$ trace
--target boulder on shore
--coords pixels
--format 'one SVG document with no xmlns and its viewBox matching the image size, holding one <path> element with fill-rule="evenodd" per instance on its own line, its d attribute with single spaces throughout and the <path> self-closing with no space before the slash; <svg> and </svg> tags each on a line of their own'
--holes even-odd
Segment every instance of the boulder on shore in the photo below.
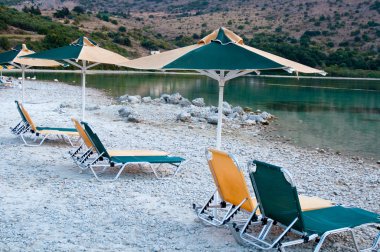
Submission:
<svg viewBox="0 0 380 252">
<path fill-rule="evenodd" d="M 205 105 L 204 98 L 195 98 L 197 99 L 193 99 L 192 102 L 193 105 L 199 107 L 204 107 Z"/>
</svg>

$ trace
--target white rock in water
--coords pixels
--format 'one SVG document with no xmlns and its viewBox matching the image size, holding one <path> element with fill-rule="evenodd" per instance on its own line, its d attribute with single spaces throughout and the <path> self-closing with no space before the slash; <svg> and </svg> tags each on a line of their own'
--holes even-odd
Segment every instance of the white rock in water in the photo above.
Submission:
<svg viewBox="0 0 380 252">
<path fill-rule="evenodd" d="M 269 113 L 265 111 L 261 113 L 260 116 L 264 119 L 266 120 L 272 118 L 273 116 Z"/>
<path fill-rule="evenodd" d="M 124 117 L 128 117 L 132 112 L 133 114 L 133 110 L 131 108 L 127 107 L 124 107 L 118 110 L 119 116 Z"/>
<path fill-rule="evenodd" d="M 192 104 L 198 107 L 204 107 L 205 105 L 204 98 L 197 98 L 192 100 Z"/>
<path fill-rule="evenodd" d="M 190 113 L 186 112 L 181 112 L 179 115 L 178 113 L 177 120 L 179 120 L 183 122 L 191 122 L 191 118 L 192 118 Z"/>
<path fill-rule="evenodd" d="M 139 95 L 135 95 L 137 96 L 128 96 L 128 102 L 132 104 L 141 103 L 141 96 Z"/>
<path fill-rule="evenodd" d="M 149 95 L 148 97 L 143 97 L 142 100 L 143 103 L 149 103 L 153 100 L 152 99 Z"/>
</svg>

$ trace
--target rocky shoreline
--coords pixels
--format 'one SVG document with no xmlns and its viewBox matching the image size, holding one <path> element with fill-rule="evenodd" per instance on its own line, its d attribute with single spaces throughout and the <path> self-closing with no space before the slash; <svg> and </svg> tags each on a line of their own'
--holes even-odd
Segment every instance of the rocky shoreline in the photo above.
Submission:
<svg viewBox="0 0 380 252">
<path fill-rule="evenodd" d="M 177 121 L 188 122 L 193 122 L 208 123 L 213 125 L 217 125 L 218 115 L 218 108 L 214 106 L 206 106 L 203 98 L 196 98 L 191 101 L 178 93 L 172 94 L 163 94 L 158 98 L 153 99 L 150 97 L 142 97 L 138 95 L 124 95 L 118 98 L 118 100 L 121 104 L 125 104 L 127 105 L 118 111 L 120 116 L 126 118 L 127 121 L 134 122 L 139 122 L 142 120 L 140 115 L 129 106 L 143 103 L 146 104 L 169 104 L 176 105 L 183 108 L 177 116 Z M 243 108 L 239 106 L 233 107 L 227 102 L 223 101 L 223 123 L 231 127 L 236 128 L 255 125 L 257 124 L 268 125 L 275 117 L 267 112 L 262 112 L 258 110 L 253 113 L 252 108 Z"/>
<path fill-rule="evenodd" d="M 52 140 L 37 148 L 23 146 L 21 140 L 6 130 L 20 121 L 14 102 L 20 95 L 20 89 L 0 89 L 0 102 L 1 109 L 0 118 L 0 147 L 2 155 L 0 162 L 0 251 L 172 251 L 176 250 L 195 251 L 257 251 L 237 244 L 228 229 L 211 227 L 203 224 L 196 217 L 192 207 L 192 203 L 203 204 L 215 189 L 204 155 L 205 148 L 215 146 L 215 126 L 190 113 L 189 109 L 210 115 L 214 112 L 210 106 L 199 107 L 192 103 L 187 106 L 141 97 L 141 102 L 122 102 L 90 87 L 87 91 L 87 120 L 108 149 L 151 149 L 164 151 L 186 158 L 188 162 L 173 181 L 158 181 L 147 167 L 130 166 L 115 183 L 98 183 L 90 172 L 80 172 L 66 152 L 71 149 L 68 145 Z M 249 183 L 245 166 L 248 161 L 256 159 L 287 168 L 295 178 L 299 192 L 305 195 L 322 197 L 343 205 L 353 205 L 375 212 L 380 212 L 380 170 L 378 165 L 361 158 L 360 162 L 350 157 L 293 146 L 283 141 L 274 141 L 264 133 L 267 126 L 260 124 L 246 126 L 240 117 L 231 119 L 226 114 L 222 137 L 222 149 L 235 155 Z M 27 81 L 26 90 L 27 101 L 24 105 L 38 125 L 46 126 L 73 127 L 70 117 L 80 118 L 80 87 L 57 83 Z M 338 235 L 328 239 L 323 251 L 348 251 L 351 244 L 349 235 Z M 368 244 L 370 236 L 374 236 L 375 232 L 362 229 L 357 233 L 359 244 Z M 139 123 L 131 122 L 120 114 L 127 107 L 140 117 Z M 314 243 L 308 243 L 300 246 L 293 246 L 289 251 L 310 251 Z M 182 122 L 177 116 L 185 112 L 191 115 L 191 122 Z M 256 112 L 245 112 L 245 116 L 256 115 Z M 104 175 L 113 175 L 115 170 Z"/>
</svg>

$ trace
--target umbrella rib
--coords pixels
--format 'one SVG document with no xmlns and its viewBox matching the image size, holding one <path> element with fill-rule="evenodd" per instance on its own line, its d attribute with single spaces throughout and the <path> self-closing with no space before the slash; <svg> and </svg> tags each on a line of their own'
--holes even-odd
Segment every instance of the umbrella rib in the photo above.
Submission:
<svg viewBox="0 0 380 252">
<path fill-rule="evenodd" d="M 64 61 L 81 69 L 83 68 L 83 67 L 76 63 L 68 59 L 64 59 Z"/>
<path fill-rule="evenodd" d="M 231 71 L 226 75 L 225 80 L 227 81 L 232 79 L 235 78 L 248 74 L 257 70 L 244 70 L 242 71 Z"/>
<path fill-rule="evenodd" d="M 217 72 L 213 71 L 209 70 L 210 71 L 202 70 L 195 70 L 198 72 L 209 77 L 218 81 L 220 80 L 220 76 L 215 73 Z"/>
<path fill-rule="evenodd" d="M 102 63 L 96 62 L 98 63 L 94 63 L 94 64 L 88 66 L 87 69 L 89 69 L 98 65 Z"/>
</svg>

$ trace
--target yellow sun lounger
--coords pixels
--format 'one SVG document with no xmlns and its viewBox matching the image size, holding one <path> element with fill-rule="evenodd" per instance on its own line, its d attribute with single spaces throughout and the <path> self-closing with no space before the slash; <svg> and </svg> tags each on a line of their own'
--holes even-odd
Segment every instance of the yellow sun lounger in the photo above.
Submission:
<svg viewBox="0 0 380 252">
<path fill-rule="evenodd" d="M 83 170 L 90 168 L 94 174 L 97 180 L 102 181 L 98 176 L 94 170 L 95 164 L 100 161 L 107 160 L 112 162 L 112 166 L 120 166 L 121 163 L 123 167 L 121 172 L 127 163 L 166 163 L 171 164 L 177 167 L 171 177 L 174 177 L 179 170 L 180 165 L 184 163 L 184 159 L 170 156 L 168 152 L 153 150 L 106 150 L 98 138 L 96 134 L 94 134 L 88 124 L 82 122 L 87 128 L 87 130 L 82 127 L 78 120 L 71 118 L 83 141 L 83 144 L 76 150 L 70 153 L 75 163 Z M 158 176 L 157 171 L 150 165 L 156 177 L 160 179 L 163 178 Z M 99 165 L 106 168 L 110 166 L 110 164 L 106 164 L 104 165 Z M 120 171 L 116 177 L 111 180 L 115 180 L 120 176 Z M 85 151 L 81 151 L 81 149 L 86 149 Z M 120 164 L 116 163 L 120 162 Z"/>
<path fill-rule="evenodd" d="M 78 133 L 83 142 L 78 148 L 72 151 L 69 151 L 69 153 L 76 164 L 83 170 L 87 169 L 92 161 L 91 156 L 95 153 L 99 155 L 101 153 L 97 153 L 97 150 L 85 132 L 78 120 L 74 118 L 71 118 Z M 166 152 L 154 150 L 107 150 L 110 156 L 162 156 L 169 154 Z"/>
<path fill-rule="evenodd" d="M 11 129 L 12 133 L 20 136 L 24 143 L 28 146 L 38 146 L 42 145 L 45 140 L 50 136 L 53 135 L 57 136 L 67 142 L 74 146 L 72 142 L 71 137 L 78 137 L 79 135 L 75 128 L 64 128 L 42 127 L 36 126 L 36 125 L 31 118 L 29 114 L 26 110 L 22 104 L 17 101 L 15 101 L 18 110 L 22 119 L 22 120 L 15 128 Z M 39 143 L 35 144 L 31 144 L 26 141 L 25 135 L 29 133 L 32 134 L 33 141 L 36 142 L 40 136 L 42 138 Z"/>
<path fill-rule="evenodd" d="M 198 208 L 194 205 L 199 218 L 205 222 L 215 226 L 220 226 L 225 224 L 228 222 L 241 210 L 249 214 L 255 213 L 260 214 L 258 209 L 256 200 L 250 193 L 242 171 L 239 167 L 237 160 L 233 156 L 221 151 L 209 149 L 206 152 L 206 156 L 213 179 L 217 189 L 215 191 L 203 207 Z M 329 207 L 333 205 L 330 201 L 314 197 L 300 196 L 301 207 L 303 211 L 307 211 Z"/>
</svg>

